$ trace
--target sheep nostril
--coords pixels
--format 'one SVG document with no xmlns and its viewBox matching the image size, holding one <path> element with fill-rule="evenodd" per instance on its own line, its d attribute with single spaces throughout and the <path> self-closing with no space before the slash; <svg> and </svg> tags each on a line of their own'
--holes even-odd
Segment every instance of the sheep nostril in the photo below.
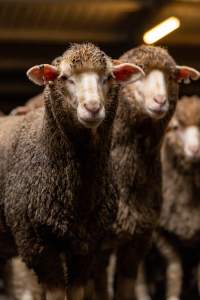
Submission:
<svg viewBox="0 0 200 300">
<path fill-rule="evenodd" d="M 167 98 L 166 97 L 161 95 L 156 95 L 158 96 L 154 96 L 153 100 L 158 104 L 162 106 L 166 104 L 167 100 Z"/>
<path fill-rule="evenodd" d="M 101 109 L 101 105 L 98 103 L 84 103 L 84 106 L 86 110 L 93 114 L 97 114 L 100 110 Z"/>
</svg>

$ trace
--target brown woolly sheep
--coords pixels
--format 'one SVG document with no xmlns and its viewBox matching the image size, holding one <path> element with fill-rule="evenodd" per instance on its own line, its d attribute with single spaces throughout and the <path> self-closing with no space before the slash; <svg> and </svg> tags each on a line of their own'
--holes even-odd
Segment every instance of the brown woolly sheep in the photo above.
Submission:
<svg viewBox="0 0 200 300">
<path fill-rule="evenodd" d="M 68 299 L 81 299 L 83 295 L 83 286 L 93 264 L 99 244 L 106 234 L 111 231 L 116 209 L 116 194 L 110 178 L 109 159 L 112 127 L 118 102 L 118 93 L 121 82 L 139 79 L 143 74 L 141 69 L 130 63 L 125 63 L 113 65 L 112 61 L 103 51 L 89 43 L 80 45 L 75 44 L 65 52 L 56 66 L 46 64 L 32 67 L 27 73 L 29 78 L 37 84 L 46 86 L 44 91 L 45 107 L 34 111 L 24 116 L 13 116 L 1 118 L 0 123 L 0 229 L 0 259 L 6 259 L 19 254 L 29 268 L 32 268 L 46 291 L 47 298 L 55 299 L 56 292 L 66 286 L 65 270 L 67 265 L 68 281 Z"/>
<path fill-rule="evenodd" d="M 139 263 L 143 258 L 148 249 L 152 239 L 152 234 L 158 222 L 162 201 L 160 149 L 163 137 L 168 124 L 174 112 L 178 96 L 178 81 L 182 80 L 187 82 L 189 78 L 195 79 L 199 79 L 199 72 L 188 67 L 178 67 L 172 58 L 165 49 L 158 47 L 146 46 L 142 46 L 129 51 L 119 58 L 123 61 L 135 63 L 144 69 L 146 76 L 141 80 L 135 83 L 130 83 L 123 88 L 120 94 L 120 100 L 113 129 L 112 150 L 111 160 L 119 191 L 118 207 L 117 218 L 114 224 L 114 238 L 110 241 L 110 247 L 112 247 L 112 240 L 115 239 L 118 244 L 117 249 L 116 277 L 115 284 L 116 299 L 132 299 L 134 294 L 134 285 Z M 116 249 L 116 244 L 114 244 L 113 249 Z"/>
<path fill-rule="evenodd" d="M 168 130 L 165 136 L 162 151 L 163 183 L 163 203 L 160 222 L 160 228 L 156 237 L 154 243 L 166 262 L 166 299 L 180 299 L 181 295 L 188 287 L 182 290 L 184 274 L 183 262 L 183 251 L 187 254 L 191 261 L 190 252 L 194 259 L 193 264 L 200 265 L 200 257 L 199 253 L 200 239 L 200 217 L 199 219 L 200 209 L 199 197 L 200 189 L 200 98 L 195 96 L 191 97 L 183 97 L 179 102 L 174 116 L 170 123 Z M 196 284 L 200 292 L 200 278 L 197 271 Z M 143 298 L 139 297 L 136 299 L 140 300 Z"/>
<path fill-rule="evenodd" d="M 142 46 L 129 51 L 122 56 L 119 60 L 135 63 L 143 67 L 146 75 L 143 80 L 125 86 L 121 91 L 120 100 L 114 125 L 114 129 L 112 143 L 112 157 L 114 172 L 116 176 L 120 194 L 118 206 L 118 214 L 115 226 L 117 235 L 122 238 L 123 243 L 119 248 L 117 252 L 116 279 L 116 299 L 128 299 L 133 298 L 134 290 L 134 283 L 137 273 L 139 263 L 143 258 L 151 243 L 152 238 L 152 234 L 158 222 L 162 203 L 160 150 L 162 140 L 166 129 L 175 109 L 176 103 L 178 99 L 178 82 L 182 80 L 188 82 L 189 78 L 196 79 L 200 78 L 200 73 L 197 71 L 188 67 L 178 67 L 172 58 L 165 49 L 158 47 L 146 46 Z"/>
<path fill-rule="evenodd" d="M 200 104 L 200 99 L 195 96 L 193 97 L 184 97 L 179 103 L 174 117 L 171 123 L 163 144 L 162 153 L 163 179 L 163 195 L 164 199 L 160 221 L 161 225 L 162 233 L 169 246 L 174 247 L 176 255 L 179 257 L 179 252 L 174 242 L 173 244 L 173 237 L 188 247 L 188 253 L 192 248 L 196 248 L 197 253 L 199 253 L 200 239 L 200 220 L 199 216 L 200 212 L 199 194 L 200 190 Z M 177 285 L 181 287 L 181 276 L 176 276 L 171 283 L 172 287 Z M 168 268 L 175 263 L 181 270 L 180 258 L 176 261 L 172 260 L 168 262 Z M 180 292 L 175 295 L 168 295 L 180 298 Z M 172 238 L 170 239 L 171 234 Z M 200 255 L 199 262 L 200 264 Z"/>
</svg>

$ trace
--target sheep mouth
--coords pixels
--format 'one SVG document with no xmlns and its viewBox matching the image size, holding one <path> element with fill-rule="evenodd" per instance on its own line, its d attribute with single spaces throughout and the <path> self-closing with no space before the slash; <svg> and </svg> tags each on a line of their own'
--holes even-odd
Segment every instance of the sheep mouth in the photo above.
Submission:
<svg viewBox="0 0 200 300">
<path fill-rule="evenodd" d="M 148 107 L 148 109 L 147 109 L 150 114 L 151 116 L 152 114 L 152 117 L 160 118 L 164 117 L 167 112 L 167 108 L 165 107 L 160 107 L 156 108 Z"/>
<path fill-rule="evenodd" d="M 194 154 L 190 154 L 190 155 L 186 153 L 184 153 L 185 159 L 187 161 L 191 163 L 196 163 L 200 162 L 200 153 Z"/>
<path fill-rule="evenodd" d="M 103 120 L 102 118 L 94 118 L 96 117 L 90 118 L 84 118 L 79 116 L 79 118 L 78 118 L 81 124 L 83 125 L 87 128 L 95 128 L 99 126 Z"/>
<path fill-rule="evenodd" d="M 97 113 L 93 113 L 81 108 L 77 111 L 77 113 L 78 119 L 81 124 L 88 128 L 94 128 L 99 126 L 104 119 L 105 117 L 105 111 L 106 110 L 102 109 Z"/>
</svg>

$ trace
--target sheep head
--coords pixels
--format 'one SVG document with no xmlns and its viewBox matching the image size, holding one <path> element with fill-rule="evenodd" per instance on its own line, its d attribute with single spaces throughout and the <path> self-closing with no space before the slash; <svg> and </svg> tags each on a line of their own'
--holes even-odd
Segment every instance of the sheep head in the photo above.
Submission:
<svg viewBox="0 0 200 300">
<path fill-rule="evenodd" d="M 27 75 L 35 84 L 43 85 L 56 86 L 57 91 L 61 94 L 64 100 L 72 110 L 76 111 L 78 121 L 84 126 L 88 128 L 94 128 L 100 125 L 105 118 L 107 113 L 109 112 L 110 102 L 115 101 L 116 103 L 116 97 L 112 97 L 113 91 L 119 84 L 123 84 L 132 81 L 140 79 L 144 74 L 141 68 L 131 63 L 119 63 L 114 62 L 102 51 L 97 47 L 89 43 L 87 44 L 76 44 L 64 53 L 62 57 L 55 66 L 47 64 L 35 66 L 28 70 Z"/>
<path fill-rule="evenodd" d="M 174 115 L 172 119 L 169 124 L 165 139 L 165 142 L 171 150 L 173 156 L 177 156 L 178 160 L 187 162 L 188 164 L 193 163 L 200 162 L 200 99 L 196 95 L 191 97 L 184 97 L 178 102 L 176 110 Z"/>
<path fill-rule="evenodd" d="M 186 83 L 190 83 L 190 80 L 196 80 L 200 78 L 200 73 L 193 68 L 186 66 L 178 66 L 173 59 L 165 49 L 159 47 L 147 46 L 142 46 L 131 50 L 124 54 L 121 58 L 124 61 L 133 62 L 143 67 L 145 72 L 146 76 L 136 82 L 129 85 L 125 88 L 129 91 L 130 99 L 131 101 L 131 95 L 139 105 L 143 113 L 149 117 L 156 120 L 165 117 L 169 110 L 171 105 L 175 106 L 175 103 L 171 103 L 177 101 L 177 96 L 173 96 L 173 92 L 178 89 L 178 84 L 181 82 Z"/>
<path fill-rule="evenodd" d="M 159 119 L 164 117 L 167 113 L 169 109 L 170 103 L 168 96 L 169 86 L 170 81 L 173 80 L 178 83 L 190 83 L 190 79 L 196 80 L 200 77 L 200 73 L 196 70 L 192 68 L 185 66 L 176 66 L 175 70 L 173 70 L 171 74 L 163 70 L 155 69 L 151 70 L 145 77 L 134 83 L 133 93 L 135 97 L 144 107 L 146 113 L 151 117 L 155 119 Z"/>
</svg>

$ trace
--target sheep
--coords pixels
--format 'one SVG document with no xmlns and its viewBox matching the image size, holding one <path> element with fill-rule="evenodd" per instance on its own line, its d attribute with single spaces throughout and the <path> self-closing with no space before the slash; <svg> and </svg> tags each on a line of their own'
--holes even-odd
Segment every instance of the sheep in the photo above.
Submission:
<svg viewBox="0 0 200 300">
<path fill-rule="evenodd" d="M 33 110 L 44 106 L 44 97 L 42 93 L 33 97 L 26 102 L 25 105 L 21 106 L 19 106 L 14 109 L 10 112 L 10 115 L 16 116 L 17 115 L 24 115 Z"/>
<path fill-rule="evenodd" d="M 198 271 L 200 264 L 199 247 L 200 221 L 199 217 L 200 209 L 199 202 L 200 180 L 199 167 L 200 169 L 200 98 L 196 96 L 188 97 L 184 96 L 179 102 L 175 114 L 170 123 L 163 142 L 162 151 L 163 183 L 163 202 L 159 227 L 157 235 L 154 240 L 155 245 L 163 257 L 166 261 L 166 299 L 180 299 L 182 292 L 184 274 L 183 263 L 183 258 L 181 254 L 183 250 L 195 257 L 195 262 L 198 266 Z M 200 296 L 200 280 L 199 275 L 197 272 L 196 281 Z M 138 297 L 138 300 L 143 298 Z"/>
<path fill-rule="evenodd" d="M 11 116 L 0 119 L 0 226 L 0 258 L 7 260 L 7 250 L 10 250 L 9 258 L 20 255 L 27 266 L 35 272 L 38 279 L 45 291 L 47 299 L 55 298 L 58 291 L 67 285 L 67 295 L 69 299 L 82 299 L 84 291 L 83 287 L 95 259 L 95 253 L 100 242 L 111 229 L 116 209 L 116 192 L 110 176 L 109 158 L 112 128 L 118 103 L 118 96 L 120 85 L 131 80 L 137 80 L 144 74 L 142 69 L 130 63 L 121 63 L 114 65 L 109 57 L 97 47 L 89 43 L 72 45 L 63 55 L 56 65 L 45 64 L 33 67 L 26 72 L 30 80 L 39 85 L 45 85 L 44 94 L 45 103 L 44 108 L 37 109 L 24 116 Z M 65 275 L 67 267 L 67 279 Z"/>
<path fill-rule="evenodd" d="M 163 144 L 162 153 L 163 179 L 163 195 L 164 199 L 160 222 L 161 232 L 169 246 L 174 247 L 176 255 L 179 257 L 176 245 L 170 238 L 171 234 L 184 246 L 185 244 L 189 251 L 194 247 L 199 254 L 199 247 L 200 221 L 199 216 L 200 210 L 198 194 L 200 190 L 200 128 L 200 99 L 195 96 L 191 97 L 183 97 L 178 105 L 176 113 L 170 125 Z M 168 261 L 168 268 L 173 268 L 173 262 L 181 271 L 181 261 L 178 257 L 178 261 Z M 181 286 L 181 276 L 177 276 L 171 283 L 172 286 Z M 171 295 L 179 299 L 181 289 L 176 295 Z"/>
<path fill-rule="evenodd" d="M 117 115 L 114 122 L 112 144 L 111 158 L 119 192 L 117 217 L 113 227 L 118 244 L 117 249 L 117 255 L 115 289 L 115 298 L 122 300 L 132 299 L 134 292 L 134 284 L 137 273 L 138 266 L 150 246 L 152 238 L 152 234 L 158 222 L 162 202 L 161 175 L 160 150 L 163 137 L 168 124 L 174 112 L 178 98 L 178 83 L 181 81 L 188 82 L 190 78 L 194 79 L 198 79 L 200 75 L 197 70 L 184 66 L 177 66 L 175 62 L 165 49 L 158 47 L 146 46 L 142 46 L 129 51 L 120 57 L 120 61 L 135 63 L 143 68 L 146 74 L 145 78 L 129 84 L 122 88 L 120 95 L 120 101 L 117 111 Z"/>
</svg>

